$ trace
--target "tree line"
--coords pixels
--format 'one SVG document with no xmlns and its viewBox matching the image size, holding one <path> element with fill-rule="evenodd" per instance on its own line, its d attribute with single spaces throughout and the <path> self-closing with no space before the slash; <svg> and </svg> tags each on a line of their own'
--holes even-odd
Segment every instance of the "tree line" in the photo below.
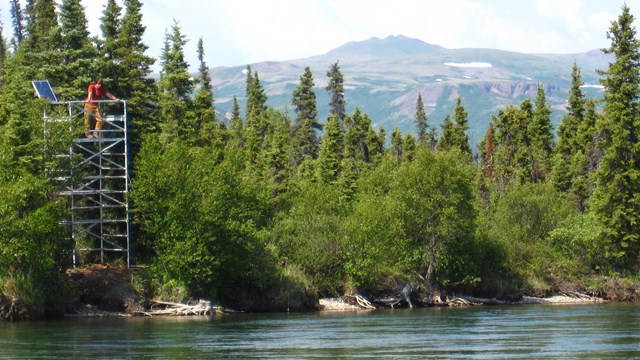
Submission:
<svg viewBox="0 0 640 360">
<path fill-rule="evenodd" d="M 600 75 L 605 89 L 603 99 L 586 99 L 579 67 L 574 63 L 566 112 L 556 132 L 553 128 L 544 89 L 539 86 L 536 97 L 497 111 L 475 153 L 466 134 L 468 114 L 460 97 L 439 130 L 430 125 L 420 93 L 416 101 L 415 132 L 375 130 L 372 119 L 357 106 L 352 114 L 345 111 L 346 93 L 339 60 L 328 68 L 329 116 L 318 120 L 314 76 L 307 66 L 291 96 L 293 119 L 288 110 L 270 108 L 258 72 L 247 65 L 243 110 L 235 96 L 230 119 L 217 118 L 213 86 L 202 39 L 198 39 L 198 75 L 190 75 L 183 49 L 188 40 L 176 21 L 165 34 L 158 80 L 150 77 L 155 59 L 146 55 L 140 0 L 108 1 L 102 12 L 99 38 L 90 36 L 81 0 L 29 0 L 23 10 L 18 0 L 10 0 L 14 36 L 9 40 L 0 32 L 0 295 L 19 297 L 36 312 L 64 312 L 65 296 L 66 276 L 72 245 L 62 224 L 68 207 L 58 185 L 47 171 L 54 161 L 46 155 L 42 115 L 47 103 L 33 96 L 30 80 L 48 78 L 63 101 L 83 98 L 87 86 L 98 74 L 118 96 L 129 100 L 130 148 L 133 155 L 131 202 L 135 237 L 132 241 L 134 261 L 147 264 L 148 291 L 157 295 L 203 296 L 246 309 L 300 309 L 312 307 L 316 296 L 356 292 L 376 295 L 396 291 L 409 282 L 427 302 L 440 291 L 460 291 L 501 297 L 555 291 L 561 278 L 597 288 L 597 276 L 636 276 L 640 266 L 640 160 L 638 98 L 640 87 L 640 51 L 632 16 L 626 4 L 606 34 L 614 60 Z"/>
</svg>

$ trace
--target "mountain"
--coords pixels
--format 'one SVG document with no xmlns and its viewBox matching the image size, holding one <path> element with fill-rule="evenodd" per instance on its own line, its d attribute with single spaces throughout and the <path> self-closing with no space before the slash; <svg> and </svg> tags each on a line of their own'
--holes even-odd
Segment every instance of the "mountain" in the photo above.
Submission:
<svg viewBox="0 0 640 360">
<path fill-rule="evenodd" d="M 352 113 L 357 106 L 369 115 L 376 127 L 384 127 L 389 134 L 396 126 L 404 132 L 414 132 L 415 108 L 418 94 L 422 94 L 430 125 L 440 130 L 440 125 L 446 114 L 452 114 L 456 98 L 460 95 L 463 105 L 469 114 L 469 135 L 472 146 L 480 142 L 493 115 L 510 103 L 518 105 L 525 98 L 535 99 L 538 83 L 545 87 L 547 99 L 553 110 L 553 123 L 557 126 L 561 119 L 571 83 L 571 72 L 574 61 L 580 66 L 586 96 L 600 98 L 602 89 L 596 69 L 606 70 L 612 58 L 598 50 L 576 54 L 527 54 L 491 49 L 449 49 L 403 36 L 390 36 L 383 39 L 374 38 L 364 41 L 347 43 L 325 54 L 302 59 L 250 64 L 253 71 L 257 72 L 268 98 L 267 106 L 290 110 L 292 119 L 296 118 L 291 105 L 291 97 L 306 66 L 310 67 L 314 77 L 319 119 L 323 123 L 328 113 L 329 98 L 325 89 L 328 79 L 326 74 L 332 64 L 338 61 L 344 80 L 347 112 Z M 217 110 L 222 118 L 231 113 L 233 96 L 237 97 L 242 110 L 244 106 L 246 65 L 211 68 Z"/>
</svg>

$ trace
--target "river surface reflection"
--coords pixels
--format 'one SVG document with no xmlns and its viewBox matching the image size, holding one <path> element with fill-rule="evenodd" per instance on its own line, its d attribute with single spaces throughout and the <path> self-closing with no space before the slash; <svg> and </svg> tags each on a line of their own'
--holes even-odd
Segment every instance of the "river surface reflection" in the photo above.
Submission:
<svg viewBox="0 0 640 360">
<path fill-rule="evenodd" d="M 208 317 L 114 318 L 69 319 L 57 321 L 10 323 L 0 323 L 0 358 L 17 359 L 92 359 L 147 358 L 151 359 L 210 358 L 253 358 L 266 359 L 337 358 L 494 359 L 535 358 L 556 359 L 579 358 L 640 359 L 640 304 L 604 304 L 600 305 L 536 305 L 380 310 L 365 312 L 268 314 L 238 314 Z"/>
</svg>

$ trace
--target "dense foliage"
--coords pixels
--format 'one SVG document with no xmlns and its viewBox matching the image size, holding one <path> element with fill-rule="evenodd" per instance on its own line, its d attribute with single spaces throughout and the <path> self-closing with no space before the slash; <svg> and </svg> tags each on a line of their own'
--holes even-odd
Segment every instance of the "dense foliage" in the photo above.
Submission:
<svg viewBox="0 0 640 360">
<path fill-rule="evenodd" d="M 439 135 L 428 123 L 421 93 L 416 96 L 415 135 L 394 130 L 388 140 L 384 129 L 374 130 L 374 119 L 357 107 L 352 114 L 346 114 L 344 77 L 337 61 L 326 71 L 330 104 L 317 104 L 313 74 L 307 66 L 292 94 L 292 112 L 271 108 L 257 72 L 247 66 L 244 113 L 234 97 L 234 110 L 229 122 L 215 115 L 213 84 L 205 62 L 202 38 L 198 43 L 199 71 L 194 78 L 182 50 L 188 41 L 176 20 L 166 34 L 159 80 L 150 79 L 150 68 L 155 60 L 145 55 L 140 1 L 124 0 L 124 8 L 109 0 L 101 18 L 102 38 L 88 38 L 86 19 L 78 0 L 65 0 L 56 12 L 52 0 L 35 0 L 24 11 L 12 0 L 14 39 L 0 41 L 0 295 L 15 297 L 42 311 L 60 312 L 64 305 L 60 292 L 48 290 L 64 285 L 64 270 L 69 264 L 71 245 L 61 224 L 66 216 L 64 198 L 55 195 L 61 188 L 44 170 L 56 165 L 43 152 L 43 111 L 47 105 L 33 97 L 30 80 L 47 77 L 64 99 L 81 99 L 86 84 L 96 75 L 104 77 L 113 93 L 129 100 L 133 162 L 131 201 L 135 230 L 133 262 L 146 262 L 158 295 L 180 293 L 184 298 L 203 296 L 246 309 L 308 309 L 316 296 L 356 291 L 373 295 L 398 292 L 409 283 L 427 299 L 441 291 L 465 291 L 494 296 L 516 296 L 521 293 L 554 291 L 560 278 L 579 282 L 593 275 L 636 274 L 640 268 L 640 220 L 639 143 L 640 47 L 627 6 L 607 34 L 615 60 L 601 75 L 606 88 L 602 106 L 583 96 L 579 68 L 574 65 L 566 115 L 554 135 L 544 87 L 539 87 L 536 97 L 496 111 L 476 155 L 466 135 L 468 114 L 460 98 L 444 121 Z M 317 106 L 330 106 L 328 119 L 317 119 Z M 58 144 L 71 140 L 73 134 L 56 137 Z"/>
</svg>

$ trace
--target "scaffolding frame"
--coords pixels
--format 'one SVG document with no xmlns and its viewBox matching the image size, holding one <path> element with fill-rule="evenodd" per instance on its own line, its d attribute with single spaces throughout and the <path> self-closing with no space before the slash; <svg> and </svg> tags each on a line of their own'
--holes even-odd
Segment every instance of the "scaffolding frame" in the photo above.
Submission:
<svg viewBox="0 0 640 360">
<path fill-rule="evenodd" d="M 73 266 L 77 267 L 79 263 L 105 262 L 114 260 L 110 254 L 125 254 L 127 267 L 130 267 L 130 243 L 131 229 L 128 193 L 130 186 L 127 129 L 127 103 L 113 100 L 96 101 L 102 115 L 103 125 L 102 130 L 89 130 L 94 137 L 87 137 L 83 135 L 74 138 L 65 153 L 52 154 L 58 159 L 63 159 L 63 163 L 68 165 L 55 169 L 55 179 L 60 180 L 63 185 L 59 194 L 68 198 L 69 216 L 66 222 L 73 245 L 72 258 Z M 84 110 L 85 101 L 67 101 L 65 102 L 51 102 L 52 106 L 66 106 L 66 116 L 48 116 L 45 111 L 45 137 L 50 136 L 48 129 L 52 122 L 68 122 L 70 129 L 74 129 L 73 124 L 83 123 L 85 115 L 95 122 L 95 114 Z"/>
</svg>

